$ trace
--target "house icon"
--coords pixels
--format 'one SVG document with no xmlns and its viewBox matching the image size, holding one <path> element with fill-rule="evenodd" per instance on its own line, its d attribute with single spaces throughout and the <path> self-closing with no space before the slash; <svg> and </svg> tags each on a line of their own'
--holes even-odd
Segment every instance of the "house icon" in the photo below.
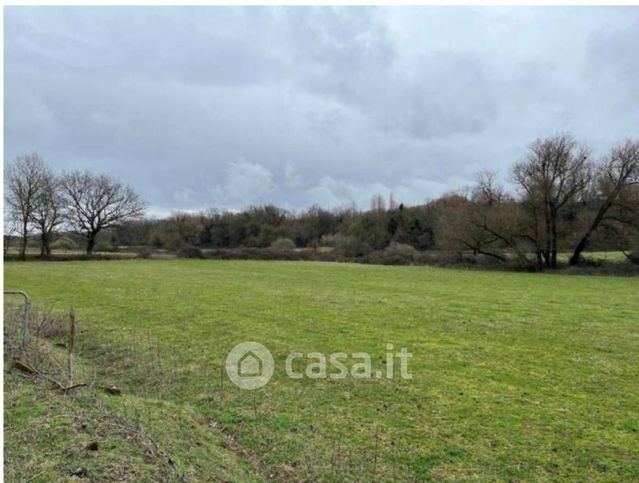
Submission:
<svg viewBox="0 0 639 483">
<path fill-rule="evenodd" d="M 242 389 L 246 389 L 250 390 L 257 389 L 267 384 L 273 375 L 274 371 L 274 362 L 273 357 L 269 350 L 261 344 L 256 342 L 243 342 L 236 345 L 228 354 L 225 363 L 226 372 L 229 378 L 234 384 Z"/>
<path fill-rule="evenodd" d="M 253 377 L 262 375 L 263 369 L 263 362 L 261 358 L 252 351 L 248 351 L 238 360 L 237 365 L 237 372 L 240 377 Z"/>
</svg>

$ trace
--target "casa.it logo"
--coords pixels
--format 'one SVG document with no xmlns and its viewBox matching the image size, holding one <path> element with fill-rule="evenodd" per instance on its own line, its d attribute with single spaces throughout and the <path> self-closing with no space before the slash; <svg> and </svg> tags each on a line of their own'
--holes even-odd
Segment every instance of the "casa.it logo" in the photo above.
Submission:
<svg viewBox="0 0 639 483">
<path fill-rule="evenodd" d="M 228 377 L 234 384 L 242 389 L 252 390 L 261 388 L 268 383 L 272 376 L 274 371 L 274 362 L 271 352 L 263 345 L 256 342 L 244 342 L 235 346 L 227 356 L 225 366 Z"/>
<path fill-rule="evenodd" d="M 373 371 L 373 359 L 370 354 L 363 352 L 355 352 L 350 355 L 344 352 L 335 352 L 327 355 L 319 352 L 310 352 L 306 354 L 299 352 L 292 352 L 288 354 L 285 364 L 285 374 L 292 379 L 343 379 L 349 377 L 356 379 L 394 379 L 397 365 L 402 379 L 412 379 L 412 375 L 408 369 L 408 360 L 413 356 L 404 346 L 396 353 L 393 344 L 386 344 L 385 370 L 380 369 Z M 274 360 L 270 351 L 263 345 L 257 342 L 242 342 L 234 347 L 227 356 L 225 366 L 228 377 L 237 387 L 250 390 L 259 389 L 268 383 L 274 374 Z"/>
</svg>

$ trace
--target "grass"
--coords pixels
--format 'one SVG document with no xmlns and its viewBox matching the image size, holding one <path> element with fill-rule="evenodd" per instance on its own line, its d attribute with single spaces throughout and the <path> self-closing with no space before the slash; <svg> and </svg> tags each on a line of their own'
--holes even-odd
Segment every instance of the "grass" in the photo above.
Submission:
<svg viewBox="0 0 639 483">
<path fill-rule="evenodd" d="M 78 315 L 80 357 L 98 368 L 100 378 L 124 387 L 125 398 L 107 398 L 112 410 L 121 413 L 128 398 L 147 415 L 161 402 L 165 416 L 144 418 L 140 424 L 153 434 L 163 434 L 162 440 L 188 468 L 189 475 L 241 481 L 254 474 L 241 462 L 248 459 L 261 477 L 285 480 L 639 480 L 639 309 L 639 280 L 635 278 L 595 277 L 485 272 L 419 267 L 389 267 L 331 263 L 174 260 L 135 260 L 107 262 L 5 263 L 5 287 L 25 289 L 37 303 L 63 312 L 73 303 Z M 373 359 L 373 370 L 383 369 L 387 343 L 408 348 L 414 355 L 408 364 L 413 380 L 319 380 L 287 378 L 282 367 L 288 352 L 369 352 Z M 257 391 L 239 391 L 221 372 L 226 354 L 235 344 L 248 340 L 261 342 L 272 351 L 277 365 L 272 382 Z M 6 403 L 5 418 L 19 434 L 20 423 L 16 411 L 27 421 L 40 416 L 37 399 L 33 405 Z M 8 464 L 24 439 L 7 436 Z M 181 445 L 194 448 L 202 437 L 209 452 L 180 452 Z M 226 477 L 210 455 L 221 454 L 228 460 Z M 50 442 L 62 468 L 68 458 Z M 180 429 L 179 415 L 187 415 L 189 430 Z M 116 461 L 121 453 L 104 451 L 104 458 Z"/>
<path fill-rule="evenodd" d="M 35 378 L 15 369 L 5 372 L 5 469 L 6 481 L 75 481 L 79 478 L 87 478 L 91 481 L 202 481 L 214 466 L 217 479 L 228 481 L 261 481 L 250 461 L 244 460 L 229 447 L 229 437 L 212 430 L 203 417 L 187 407 L 159 399 L 130 393 L 110 394 L 100 384 L 101 378 L 95 378 L 95 368 L 76 356 L 73 366 L 74 382 L 88 383 L 87 387 L 62 393 L 50 380 L 68 386 L 66 368 L 65 327 L 69 322 L 34 309 L 30 313 L 31 334 L 25 352 L 20 351 L 22 312 L 18 306 L 10 305 L 4 314 L 5 362 L 8 366 L 14 355 L 47 376 Z"/>
<path fill-rule="evenodd" d="M 94 481 L 175 481 L 183 479 L 203 480 L 213 466 L 217 479 L 229 481 L 258 481 L 249 464 L 224 447 L 225 443 L 220 435 L 201 425 L 200 416 L 180 405 L 148 398 L 144 399 L 129 395 L 103 398 L 96 404 L 97 395 L 88 391 L 61 396 L 40 384 L 21 378 L 14 372 L 6 374 L 5 387 L 10 389 L 5 395 L 5 481 L 75 481 L 72 476 L 85 476 Z M 92 441 L 100 443 L 96 452 L 86 449 Z M 200 466 L 206 461 L 206 469 Z"/>
<path fill-rule="evenodd" d="M 627 257 L 620 251 L 599 251 L 595 252 L 584 252 L 581 256 L 588 261 L 597 262 L 604 262 L 621 263 L 627 261 Z M 559 261 L 567 263 L 571 257 L 572 253 L 567 252 L 563 252 L 558 254 Z"/>
<path fill-rule="evenodd" d="M 51 258 L 82 257 L 86 255 L 86 250 L 79 248 L 72 249 L 51 249 Z M 118 258 L 125 259 L 137 257 L 137 253 L 129 250 L 117 251 L 102 251 L 98 250 L 94 252 L 94 256 L 103 256 L 113 258 Z M 40 247 L 28 247 L 26 251 L 27 257 L 32 259 L 40 257 Z M 12 257 L 18 257 L 20 252 L 19 248 L 15 247 L 9 247 L 6 251 L 5 256 Z"/>
</svg>

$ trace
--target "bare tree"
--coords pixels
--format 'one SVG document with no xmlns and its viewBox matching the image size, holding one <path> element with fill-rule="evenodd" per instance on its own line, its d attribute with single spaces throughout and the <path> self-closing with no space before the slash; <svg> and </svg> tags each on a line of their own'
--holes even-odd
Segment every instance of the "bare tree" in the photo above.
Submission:
<svg viewBox="0 0 639 483">
<path fill-rule="evenodd" d="M 201 219 L 199 215 L 179 211 L 175 211 L 169 218 L 169 231 L 175 235 L 176 239 L 174 241 L 175 249 L 177 246 L 190 245 L 197 245 L 201 237 L 203 228 L 202 229 Z"/>
<path fill-rule="evenodd" d="M 388 206 L 388 210 L 393 211 L 397 209 L 398 207 L 398 205 L 395 199 L 395 197 L 393 193 L 391 191 L 389 194 Z"/>
<path fill-rule="evenodd" d="M 509 198 L 502 187 L 497 180 L 497 173 L 489 170 L 481 170 L 475 177 L 476 184 L 471 188 L 471 199 L 476 202 L 491 205 L 499 203 Z"/>
<path fill-rule="evenodd" d="M 631 203 L 624 203 L 624 195 L 629 191 L 631 186 L 639 184 L 639 141 L 628 141 L 613 148 L 611 153 L 599 169 L 596 178 L 595 200 L 598 204 L 593 218 L 577 244 L 570 259 L 570 264 L 575 265 L 579 262 L 581 254 L 586 247 L 592 235 L 608 217 L 620 221 L 619 211 L 623 212 L 632 211 Z"/>
<path fill-rule="evenodd" d="M 40 256 L 51 256 L 51 251 L 50 244 L 53 230 L 62 223 L 63 219 L 65 203 L 61 190 L 60 178 L 53 173 L 50 169 L 44 167 L 41 174 L 42 178 L 40 186 L 35 198 L 35 205 L 31 215 L 30 219 L 36 226 L 40 232 L 41 242 Z"/>
<path fill-rule="evenodd" d="M 507 193 L 497 181 L 496 173 L 488 171 L 482 171 L 476 177 L 476 184 L 471 191 L 471 200 L 474 204 L 471 221 L 476 229 L 484 230 L 486 236 L 492 237 L 493 242 L 510 251 L 515 257 L 514 261 L 521 268 L 531 267 L 528 255 L 532 248 L 539 254 L 537 239 L 532 235 L 520 203 Z M 538 254 L 537 269 L 541 268 Z"/>
<path fill-rule="evenodd" d="M 376 194 L 372 196 L 370 203 L 371 211 L 376 212 L 374 213 L 380 214 L 386 211 L 386 203 L 384 197 L 380 194 Z"/>
<path fill-rule="evenodd" d="M 499 253 L 499 238 L 492 234 L 481 226 L 477 216 L 477 204 L 461 194 L 450 194 L 441 197 L 438 201 L 436 209 L 438 226 L 437 233 L 437 244 L 444 249 L 461 253 L 466 250 L 471 250 L 474 255 L 483 255 L 503 262 L 507 262 L 506 257 Z"/>
<path fill-rule="evenodd" d="M 6 200 L 12 217 L 20 227 L 21 242 L 19 255 L 22 260 L 26 260 L 26 251 L 29 231 L 38 196 L 42 188 L 45 169 L 44 163 L 37 153 L 20 155 L 8 166 L 7 173 L 8 186 Z"/>
<path fill-rule="evenodd" d="M 523 192 L 525 203 L 532 217 L 537 239 L 543 238 L 544 247 L 542 254 L 548 267 L 557 267 L 558 237 L 558 224 L 560 212 L 571 203 L 578 199 L 588 186 L 592 176 L 592 170 L 588 157 L 588 150 L 578 145 L 570 135 L 560 135 L 549 138 L 535 141 L 529 148 L 529 153 L 526 160 L 515 165 L 513 171 L 513 178 Z"/>
<path fill-rule="evenodd" d="M 86 254 L 91 255 L 95 247 L 98 234 L 104 229 L 118 223 L 140 217 L 144 210 L 144 203 L 133 190 L 133 189 L 106 175 L 94 175 L 89 172 L 73 172 L 63 176 L 61 182 L 62 190 L 68 206 L 68 221 L 74 228 L 85 236 L 87 241 Z"/>
</svg>

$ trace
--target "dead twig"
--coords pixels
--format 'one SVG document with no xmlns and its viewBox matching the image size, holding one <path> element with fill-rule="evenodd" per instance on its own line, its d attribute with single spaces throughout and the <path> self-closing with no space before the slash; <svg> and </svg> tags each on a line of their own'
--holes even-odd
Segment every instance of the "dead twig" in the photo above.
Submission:
<svg viewBox="0 0 639 483">
<path fill-rule="evenodd" d="M 40 378 L 45 380 L 51 383 L 57 387 L 57 388 L 66 393 L 67 392 L 77 388 L 87 386 L 86 383 L 71 384 L 67 386 L 64 385 L 52 378 L 34 368 L 26 362 L 15 356 L 12 363 L 15 368 L 21 371 L 22 375 Z"/>
</svg>

